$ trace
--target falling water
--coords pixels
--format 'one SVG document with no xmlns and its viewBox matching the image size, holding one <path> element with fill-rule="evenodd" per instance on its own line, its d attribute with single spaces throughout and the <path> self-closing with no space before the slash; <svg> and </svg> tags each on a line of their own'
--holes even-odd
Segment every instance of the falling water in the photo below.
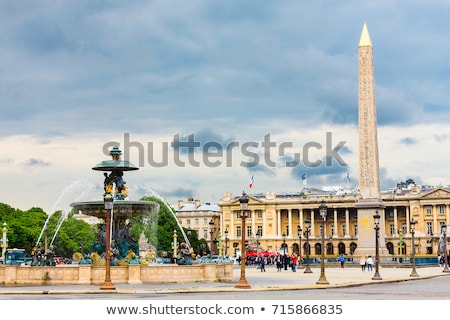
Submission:
<svg viewBox="0 0 450 320">
<path fill-rule="evenodd" d="M 46 220 L 36 243 L 36 247 L 41 240 L 43 233 L 47 229 L 49 220 L 51 216 L 56 210 L 57 206 L 61 206 L 64 197 L 70 192 L 70 194 L 79 194 L 78 197 L 70 199 L 66 202 L 71 203 L 82 200 L 87 194 L 100 188 L 96 183 L 89 182 L 87 178 L 83 178 L 73 182 L 65 188 L 61 193 L 53 206 L 51 211 Z M 138 193 L 143 193 L 143 196 L 153 196 L 159 199 L 170 212 L 175 220 L 181 232 L 185 242 L 191 249 L 191 245 L 187 236 L 177 217 L 175 212 L 165 199 L 153 190 L 140 184 L 137 188 Z M 72 208 L 70 204 L 66 204 L 59 220 L 54 234 L 50 243 L 50 247 L 54 242 L 62 224 L 66 219 Z M 79 192 L 79 187 L 84 191 Z"/>
<path fill-rule="evenodd" d="M 144 196 L 154 196 L 160 200 L 162 201 L 166 208 L 170 211 L 176 222 L 183 236 L 185 243 L 189 246 L 187 247 L 191 248 L 191 245 L 185 232 L 179 221 L 176 216 L 176 214 L 172 207 L 157 193 L 151 189 L 145 186 L 141 185 L 138 186 L 138 191 L 144 192 Z"/>
<path fill-rule="evenodd" d="M 87 178 L 82 178 L 72 183 L 64 188 L 55 202 L 46 220 L 37 240 L 36 245 L 37 246 L 41 240 L 43 233 L 47 229 L 49 220 L 56 210 L 57 206 L 61 206 L 61 201 L 62 203 L 64 197 L 70 192 L 71 194 L 78 193 L 80 194 L 79 199 L 87 193 L 97 188 L 97 186 L 89 182 Z M 64 210 L 59 222 L 58 221 L 58 226 L 60 226 L 67 216 L 67 213 L 70 212 L 69 207 L 66 203 L 64 206 L 67 210 Z M 83 192 L 79 193 L 79 188 L 82 188 Z M 69 199 L 67 202 L 69 203 L 73 201 L 73 199 Z"/>
<path fill-rule="evenodd" d="M 68 205 L 63 211 L 59 220 L 58 223 L 57 227 L 50 243 L 50 246 L 52 246 L 55 239 L 63 222 L 67 219 L 68 214 L 70 213 L 72 209 L 72 205 Z M 97 189 L 97 186 L 93 184 L 89 184 L 84 190 L 75 200 L 75 202 L 77 202 L 84 198 L 86 194 L 87 194 Z"/>
</svg>

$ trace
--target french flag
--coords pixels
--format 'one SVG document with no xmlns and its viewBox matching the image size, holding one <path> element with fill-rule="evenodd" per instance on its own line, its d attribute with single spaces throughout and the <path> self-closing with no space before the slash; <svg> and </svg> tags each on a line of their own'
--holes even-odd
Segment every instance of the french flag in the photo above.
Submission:
<svg viewBox="0 0 450 320">
<path fill-rule="evenodd" d="M 253 185 L 254 181 L 254 177 L 252 176 L 249 184 L 249 188 L 251 189 Z"/>
</svg>

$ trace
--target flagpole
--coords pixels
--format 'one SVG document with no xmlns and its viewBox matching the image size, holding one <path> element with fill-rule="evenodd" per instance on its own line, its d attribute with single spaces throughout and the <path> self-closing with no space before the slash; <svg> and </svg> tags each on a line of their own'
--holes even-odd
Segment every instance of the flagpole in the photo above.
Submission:
<svg viewBox="0 0 450 320">
<path fill-rule="evenodd" d="M 305 191 L 306 193 L 307 191 L 307 175 L 308 174 L 304 173 L 301 178 L 302 180 L 303 188 Z"/>
</svg>

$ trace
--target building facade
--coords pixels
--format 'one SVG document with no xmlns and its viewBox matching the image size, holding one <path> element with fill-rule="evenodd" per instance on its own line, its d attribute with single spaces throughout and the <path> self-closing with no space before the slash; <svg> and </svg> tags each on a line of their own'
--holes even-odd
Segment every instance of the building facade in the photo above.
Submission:
<svg viewBox="0 0 450 320">
<path fill-rule="evenodd" d="M 242 223 L 239 200 L 240 195 L 234 196 L 227 193 L 219 203 L 220 209 L 220 229 L 228 231 L 229 253 L 238 253 L 241 246 L 241 234 L 245 231 L 246 245 L 257 245 L 261 250 L 280 252 L 284 247 L 289 254 L 295 253 L 304 256 L 308 247 L 306 240 L 306 219 L 310 220 L 311 227 L 308 235 L 310 256 L 317 256 L 321 255 L 321 217 L 319 211 L 320 204 L 323 199 L 327 207 L 327 213 L 324 233 L 325 241 L 325 255 L 336 256 L 343 254 L 351 258 L 358 247 L 358 210 L 354 207 L 358 199 L 357 193 L 338 194 L 317 191 L 305 193 L 279 194 L 272 193 L 249 195 L 248 211 L 245 230 L 241 230 Z M 377 213 L 384 216 L 384 224 L 380 226 L 386 242 L 385 244 L 388 254 L 395 258 L 411 254 L 411 220 L 415 220 L 415 255 L 430 255 L 437 256 L 439 240 L 441 236 L 441 226 L 450 224 L 450 188 L 421 188 L 414 185 L 408 189 L 402 189 L 382 194 L 381 199 L 386 207 Z"/>
<path fill-rule="evenodd" d="M 202 204 L 200 200 L 194 200 L 194 198 L 190 198 L 185 202 L 179 199 L 176 211 L 176 216 L 182 227 L 186 228 L 188 231 L 193 230 L 197 232 L 199 239 L 204 239 L 213 244 L 213 250 L 210 251 L 216 251 L 217 243 L 220 236 L 220 209 L 218 205 L 207 203 Z"/>
</svg>

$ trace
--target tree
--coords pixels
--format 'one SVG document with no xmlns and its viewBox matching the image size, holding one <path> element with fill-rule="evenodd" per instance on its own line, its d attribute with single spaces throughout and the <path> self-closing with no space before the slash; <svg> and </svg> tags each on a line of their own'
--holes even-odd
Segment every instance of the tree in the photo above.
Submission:
<svg viewBox="0 0 450 320">
<path fill-rule="evenodd" d="M 90 249 L 90 246 L 95 243 L 97 231 L 97 227 L 80 220 L 73 218 L 73 212 L 71 212 L 61 225 L 60 229 L 57 234 L 53 245 L 55 254 L 58 256 L 68 257 L 72 257 L 75 252 L 89 253 Z M 56 232 L 55 228 L 52 233 Z"/>
<path fill-rule="evenodd" d="M 58 232 L 57 229 L 62 219 L 62 212 L 58 211 L 49 217 L 41 208 L 34 207 L 26 211 L 12 208 L 6 204 L 0 203 L 0 219 L 7 223 L 9 248 L 24 248 L 30 255 L 38 241 L 44 242 L 46 232 L 48 236 L 48 244 L 49 246 L 57 230 L 57 234 L 53 244 L 56 255 L 67 257 L 71 257 L 74 252 L 79 251 L 81 246 L 85 245 L 85 249 L 89 249 L 89 245 L 95 241 L 96 231 L 96 227 L 90 225 L 85 222 L 73 218 L 71 213 L 63 221 Z M 48 222 L 46 230 L 43 229 L 47 220 Z"/>
<path fill-rule="evenodd" d="M 48 215 L 40 208 L 32 208 L 26 211 L 23 211 L 19 209 L 15 209 L 6 204 L 0 203 L 0 218 L 4 222 L 6 222 L 8 231 L 7 236 L 9 241 L 8 248 L 24 248 L 29 254 L 34 246 L 43 225 Z"/>
<path fill-rule="evenodd" d="M 177 222 L 176 217 L 174 217 L 174 210 L 172 207 L 168 208 L 164 202 L 156 197 L 151 196 L 147 196 L 140 199 L 143 201 L 153 201 L 159 203 L 160 209 L 157 215 L 157 218 L 155 222 L 157 227 L 150 230 L 148 228 L 144 228 L 144 235 L 148 238 L 150 243 L 154 245 L 158 251 L 163 251 L 172 252 L 173 234 L 175 229 L 178 235 L 182 234 Z M 133 224 L 132 231 L 133 236 L 137 237 L 140 235 L 133 232 L 140 232 L 142 228 Z M 153 232 L 151 234 L 145 233 L 149 231 Z M 150 241 L 151 238 L 153 242 Z"/>
</svg>

